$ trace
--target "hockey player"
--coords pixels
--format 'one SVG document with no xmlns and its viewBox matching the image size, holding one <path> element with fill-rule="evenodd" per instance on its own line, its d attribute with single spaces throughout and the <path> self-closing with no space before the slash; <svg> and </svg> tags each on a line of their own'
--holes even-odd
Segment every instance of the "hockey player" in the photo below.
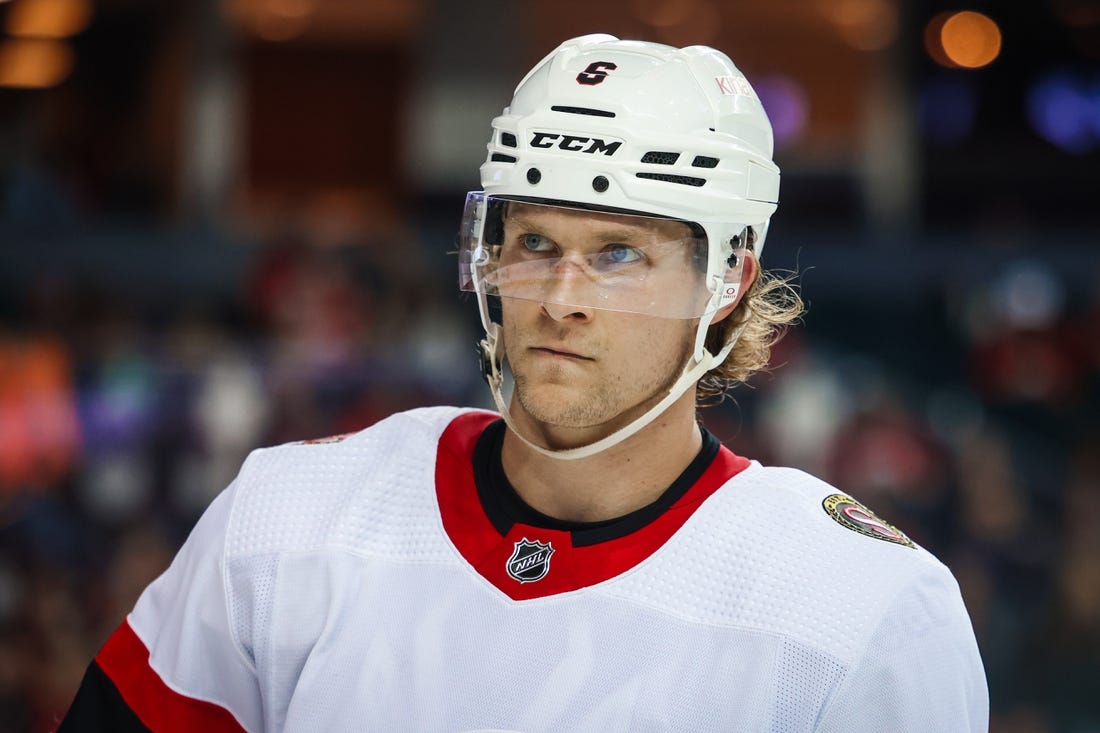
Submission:
<svg viewBox="0 0 1100 733">
<path fill-rule="evenodd" d="M 724 54 L 701 46 L 680 49 L 593 34 L 561 44 L 521 81 L 510 106 L 493 121 L 481 191 L 468 195 L 459 252 L 462 288 L 475 293 L 485 330 L 483 366 L 501 414 L 439 406 L 397 414 L 351 437 L 258 450 L 209 508 L 166 573 L 151 585 L 93 662 L 61 730 L 248 731 L 981 731 L 987 727 L 988 701 L 982 664 L 956 582 L 943 564 L 845 493 L 797 470 L 763 466 L 724 447 L 696 421 L 696 399 L 720 392 L 765 364 L 777 329 L 797 316 L 802 306 L 758 265 L 779 189 L 770 125 L 749 83 Z M 515 380 L 510 401 L 503 394 L 506 363 Z"/>
</svg>

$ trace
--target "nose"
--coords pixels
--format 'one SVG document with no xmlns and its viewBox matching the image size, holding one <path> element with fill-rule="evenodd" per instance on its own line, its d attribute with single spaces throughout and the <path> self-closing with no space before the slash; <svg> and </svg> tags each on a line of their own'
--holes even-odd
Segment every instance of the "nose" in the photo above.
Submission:
<svg viewBox="0 0 1100 733">
<path fill-rule="evenodd" d="M 592 298 L 592 283 L 583 261 L 578 262 L 571 258 L 563 258 L 553 267 L 553 273 L 546 283 L 543 295 L 545 299 L 540 302 L 541 309 L 547 316 L 556 321 L 575 320 L 586 321 L 592 318 L 594 309 L 589 306 L 574 304 L 590 302 Z"/>
<path fill-rule="evenodd" d="M 540 304 L 541 311 L 554 321 L 573 321 L 586 322 L 592 319 L 594 309 L 584 306 L 569 305 L 543 301 Z"/>
</svg>

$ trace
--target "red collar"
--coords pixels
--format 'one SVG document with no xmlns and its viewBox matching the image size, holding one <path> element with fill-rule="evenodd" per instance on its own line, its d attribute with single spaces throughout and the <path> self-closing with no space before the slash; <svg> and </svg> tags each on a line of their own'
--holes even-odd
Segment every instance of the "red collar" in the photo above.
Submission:
<svg viewBox="0 0 1100 733">
<path fill-rule="evenodd" d="M 658 550 L 688 519 L 705 500 L 733 476 L 748 466 L 749 461 L 720 446 L 714 458 L 694 483 L 662 513 L 646 524 L 628 534 L 592 544 L 574 546 L 571 531 L 515 523 L 504 535 L 490 520 L 481 502 L 474 476 L 473 457 L 477 442 L 488 425 L 500 418 L 497 414 L 485 412 L 471 412 L 459 416 L 446 429 L 440 439 L 436 465 L 436 490 L 443 526 L 456 549 L 478 573 L 513 600 L 527 600 L 576 590 L 608 580 L 636 566 Z"/>
</svg>

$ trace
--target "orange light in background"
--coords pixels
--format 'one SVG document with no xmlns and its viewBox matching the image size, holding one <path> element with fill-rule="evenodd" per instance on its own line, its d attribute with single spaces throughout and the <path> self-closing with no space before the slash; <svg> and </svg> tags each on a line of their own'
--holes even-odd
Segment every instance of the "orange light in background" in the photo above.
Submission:
<svg viewBox="0 0 1100 733">
<path fill-rule="evenodd" d="M 46 88 L 55 86 L 65 80 L 72 71 L 74 56 L 68 45 L 60 41 L 43 39 L 14 39 L 0 43 L 0 87 L 33 88 Z"/>
<path fill-rule="evenodd" d="M 90 22 L 92 15 L 92 8 L 90 0 L 22 0 L 12 5 L 7 17 L 6 30 L 10 35 L 24 37 L 49 38 L 67 38 L 83 31 Z"/>
<path fill-rule="evenodd" d="M 1000 29 L 993 20 L 984 14 L 972 11 L 939 14 L 933 18 L 925 28 L 924 39 L 926 50 L 938 64 L 949 67 L 974 69 L 984 67 L 996 59 L 1000 52 L 1002 40 Z"/>
<path fill-rule="evenodd" d="M 978 68 L 988 65 L 999 55 L 1001 44 L 1001 32 L 996 23 L 986 15 L 972 11 L 962 11 L 952 16 L 945 21 L 941 34 L 944 51 L 951 60 L 960 66 L 967 68 Z"/>
</svg>

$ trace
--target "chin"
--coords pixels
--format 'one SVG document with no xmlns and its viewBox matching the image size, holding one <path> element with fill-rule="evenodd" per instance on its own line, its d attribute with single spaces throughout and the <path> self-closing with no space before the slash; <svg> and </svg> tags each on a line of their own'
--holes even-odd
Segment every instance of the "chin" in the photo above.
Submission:
<svg viewBox="0 0 1100 733">
<path fill-rule="evenodd" d="M 608 414 L 607 406 L 604 401 L 579 391 L 574 387 L 561 384 L 544 384 L 533 388 L 516 385 L 516 398 L 528 416 L 537 422 L 552 426 L 566 428 L 589 428 L 601 425 L 608 421 L 612 416 Z"/>
</svg>

